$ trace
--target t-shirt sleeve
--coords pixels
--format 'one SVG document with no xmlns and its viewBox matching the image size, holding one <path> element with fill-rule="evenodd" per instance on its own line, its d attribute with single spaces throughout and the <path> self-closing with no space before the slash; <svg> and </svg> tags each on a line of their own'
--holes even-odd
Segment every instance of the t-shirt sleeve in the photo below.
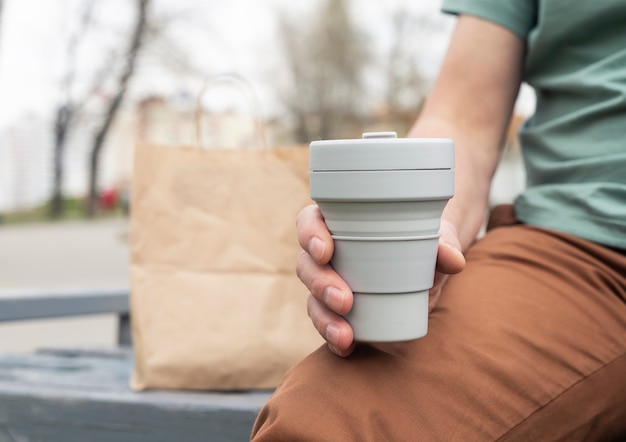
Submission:
<svg viewBox="0 0 626 442">
<path fill-rule="evenodd" d="M 503 26 L 526 40 L 531 30 L 535 27 L 537 20 L 537 0 L 443 0 L 442 11 L 451 14 L 466 14 L 475 16 Z"/>
</svg>

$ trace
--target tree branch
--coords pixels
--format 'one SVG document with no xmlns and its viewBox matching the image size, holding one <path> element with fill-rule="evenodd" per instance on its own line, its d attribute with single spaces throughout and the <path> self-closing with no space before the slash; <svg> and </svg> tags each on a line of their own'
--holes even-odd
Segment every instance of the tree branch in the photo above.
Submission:
<svg viewBox="0 0 626 442">
<path fill-rule="evenodd" d="M 94 217 L 97 208 L 98 188 L 98 174 L 99 156 L 112 123 L 117 113 L 126 94 L 129 81 L 135 71 L 136 61 L 142 45 L 142 40 L 145 32 L 147 21 L 147 12 L 149 4 L 151 0 L 137 0 L 137 19 L 131 39 L 130 47 L 126 59 L 126 63 L 121 73 L 117 83 L 117 90 L 110 102 L 107 108 L 102 125 L 95 135 L 90 158 L 89 168 L 90 172 L 89 193 L 89 197 L 87 207 L 87 217 Z"/>
</svg>

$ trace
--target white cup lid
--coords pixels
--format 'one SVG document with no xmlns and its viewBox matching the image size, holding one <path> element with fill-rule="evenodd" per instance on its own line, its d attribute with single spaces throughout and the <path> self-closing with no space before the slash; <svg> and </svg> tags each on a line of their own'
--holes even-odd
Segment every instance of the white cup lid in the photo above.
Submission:
<svg viewBox="0 0 626 442">
<path fill-rule="evenodd" d="M 452 169 L 454 165 L 454 147 L 452 139 L 442 138 L 397 138 L 396 132 L 375 132 L 363 134 L 363 139 L 325 140 L 311 142 L 309 152 L 310 158 L 309 167 L 311 171 L 386 170 L 414 170 L 437 169 Z"/>
</svg>

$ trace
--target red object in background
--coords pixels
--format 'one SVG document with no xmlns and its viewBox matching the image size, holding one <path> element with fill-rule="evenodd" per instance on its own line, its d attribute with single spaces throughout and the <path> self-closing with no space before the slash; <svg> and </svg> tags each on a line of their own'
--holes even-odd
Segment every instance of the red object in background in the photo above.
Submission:
<svg viewBox="0 0 626 442">
<path fill-rule="evenodd" d="M 110 189 L 103 191 L 100 195 L 100 205 L 102 209 L 107 210 L 112 210 L 116 208 L 118 201 L 118 193 L 117 189 Z"/>
</svg>

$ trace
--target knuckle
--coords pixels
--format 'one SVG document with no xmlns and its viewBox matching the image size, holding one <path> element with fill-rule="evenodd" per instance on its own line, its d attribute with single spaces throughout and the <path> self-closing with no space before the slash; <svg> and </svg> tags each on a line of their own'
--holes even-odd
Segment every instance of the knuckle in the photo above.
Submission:
<svg viewBox="0 0 626 442">
<path fill-rule="evenodd" d="M 300 280 L 309 290 L 313 296 L 322 301 L 324 291 L 328 285 L 327 280 L 326 273 L 323 267 L 318 266 L 312 262 L 312 258 L 303 250 L 297 257 L 296 268 L 296 275 Z"/>
<path fill-rule="evenodd" d="M 304 282 L 303 278 L 304 276 L 306 266 L 306 262 L 308 258 L 308 254 L 303 250 L 302 250 L 297 257 L 296 262 L 296 273 L 299 279 L 303 281 Z"/>
<path fill-rule="evenodd" d="M 311 214 L 316 206 L 314 205 L 309 205 L 300 210 L 296 217 L 295 221 L 298 228 L 305 224 L 307 220 L 311 217 Z"/>
<path fill-rule="evenodd" d="M 313 324 L 313 325 L 320 335 L 324 336 L 324 332 L 326 325 L 327 321 L 323 319 L 317 300 L 310 294 L 307 300 L 307 313 Z"/>
<path fill-rule="evenodd" d="M 297 228 L 299 228 L 302 222 L 302 219 L 304 215 L 306 208 L 303 208 L 297 215 L 295 219 L 295 223 Z"/>
<path fill-rule="evenodd" d="M 308 286 L 311 292 L 318 300 L 323 301 L 323 294 L 326 288 L 327 284 L 324 277 L 322 273 L 318 271 L 318 272 L 313 273 L 310 277 Z"/>
</svg>

